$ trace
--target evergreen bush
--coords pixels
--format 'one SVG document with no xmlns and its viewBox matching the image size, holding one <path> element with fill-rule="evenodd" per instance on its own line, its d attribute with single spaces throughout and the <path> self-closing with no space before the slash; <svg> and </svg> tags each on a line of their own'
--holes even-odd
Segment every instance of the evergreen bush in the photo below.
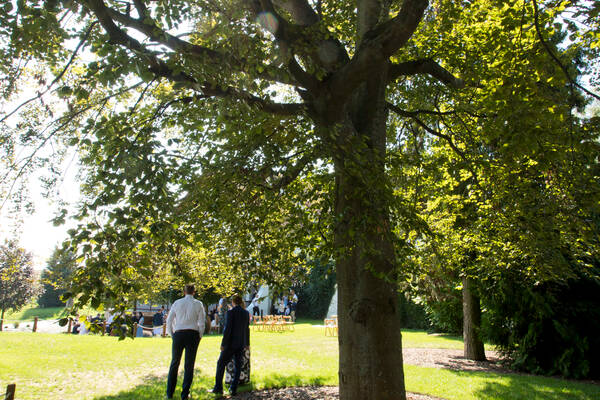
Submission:
<svg viewBox="0 0 600 400">
<path fill-rule="evenodd" d="M 570 378 L 600 378 L 600 288 L 600 282 L 594 278 L 599 272 L 597 267 L 593 274 L 579 274 L 576 278 L 563 282 L 552 282 L 536 285 L 529 284 L 513 277 L 501 279 L 485 301 L 487 310 L 484 320 L 483 328 L 484 336 L 499 347 L 508 358 L 513 368 L 537 374 L 560 375 Z"/>
<path fill-rule="evenodd" d="M 335 291 L 336 276 L 334 270 L 333 262 L 323 262 L 316 260 L 311 262 L 312 268 L 306 283 L 295 288 L 297 294 L 299 299 L 296 315 L 301 318 L 322 319 L 326 316 L 332 297 Z"/>
</svg>

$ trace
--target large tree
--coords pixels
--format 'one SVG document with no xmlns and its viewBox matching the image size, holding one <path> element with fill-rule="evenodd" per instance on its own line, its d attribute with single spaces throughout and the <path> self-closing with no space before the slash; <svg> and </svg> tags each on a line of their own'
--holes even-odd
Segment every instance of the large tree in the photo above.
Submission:
<svg viewBox="0 0 600 400">
<path fill-rule="evenodd" d="M 239 282 L 259 275 L 270 281 L 285 279 L 310 255 L 327 253 L 335 257 L 338 292 L 341 399 L 405 399 L 399 322 L 397 316 L 397 279 L 411 244 L 405 235 L 414 228 L 410 203 L 396 202 L 388 171 L 395 165 L 389 151 L 406 140 L 405 124 L 416 126 L 445 141 L 464 163 L 477 163 L 486 153 L 468 146 L 474 136 L 508 154 L 502 161 L 508 170 L 526 155 L 535 160 L 551 143 L 565 144 L 567 133 L 555 128 L 566 120 L 576 125 L 570 107 L 555 108 L 546 92 L 569 85 L 573 92 L 587 91 L 575 79 L 569 54 L 577 53 L 583 67 L 594 60 L 597 23 L 592 18 L 586 28 L 575 31 L 561 48 L 551 38 L 561 34 L 566 14 L 588 15 L 588 2 L 525 1 L 517 4 L 496 0 L 465 1 L 387 0 L 332 1 L 290 0 L 76 0 L 60 1 L 23 0 L 5 5 L 1 14 L 4 58 L 12 61 L 0 67 L 12 77 L 29 75 L 45 84 L 50 80 L 39 65 L 49 66 L 55 76 L 38 98 L 51 90 L 65 99 L 63 110 L 41 101 L 2 143 L 9 152 L 24 143 L 36 147 L 61 141 L 78 148 L 86 179 L 85 199 L 76 215 L 83 223 L 72 235 L 83 261 L 77 285 L 85 300 L 99 301 L 132 292 L 132 276 L 152 276 L 154 254 L 170 259 L 174 270 L 184 274 L 185 264 L 177 262 L 185 248 L 201 248 L 216 263 L 227 265 Z M 33 164 L 30 157 L 11 166 L 18 175 Z M 507 121 L 523 118 L 523 131 L 507 129 Z M 17 79 L 8 79 L 2 89 L 8 93 L 20 85 Z M 61 114 L 42 130 L 43 115 Z M 533 134 L 541 145 L 530 149 Z M 527 106 L 516 116 L 514 105 Z"/>
<path fill-rule="evenodd" d="M 13 241 L 8 241 L 0 245 L 0 320 L 4 320 L 5 311 L 10 310 L 18 311 L 22 307 L 34 298 L 38 294 L 38 289 L 32 263 L 32 254 L 19 247 L 17 243 Z"/>
</svg>

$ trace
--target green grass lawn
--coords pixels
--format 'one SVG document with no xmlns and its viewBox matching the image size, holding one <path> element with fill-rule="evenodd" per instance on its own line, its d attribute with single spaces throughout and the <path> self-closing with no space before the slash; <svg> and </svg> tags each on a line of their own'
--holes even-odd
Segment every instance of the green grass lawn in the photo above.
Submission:
<svg viewBox="0 0 600 400">
<path fill-rule="evenodd" d="M 113 337 L 89 336 L 73 336 L 62 334 L 0 333 L 0 391 L 9 383 L 17 383 L 16 398 L 20 400 L 33 399 L 151 400 L 160 399 L 164 394 L 171 341 L 167 338 L 141 338 L 119 341 Z M 323 328 L 315 326 L 318 322 L 297 324 L 295 332 L 275 333 L 251 332 L 252 388 L 262 388 L 301 385 L 337 385 L 337 338 L 325 337 Z M 448 399 L 600 399 L 600 386 L 558 379 L 525 375 L 472 372 L 460 372 L 407 365 L 405 369 L 406 383 L 408 391 L 430 394 Z M 221 338 L 213 335 L 203 338 L 199 348 L 192 394 L 198 399 L 213 399 L 212 395 L 204 394 L 204 389 L 212 387 Z M 403 345 L 407 347 L 462 348 L 460 338 L 430 335 L 417 331 L 405 331 L 403 335 Z"/>
<path fill-rule="evenodd" d="M 49 307 L 45 308 L 39 307 L 37 303 L 33 302 L 25 306 L 17 312 L 6 312 L 4 319 L 5 324 L 10 324 L 32 321 L 36 317 L 41 320 L 58 319 L 67 315 L 67 309 L 64 307 Z M 79 311 L 81 315 L 96 315 L 99 311 L 88 306 Z"/>
<path fill-rule="evenodd" d="M 40 319 L 57 319 L 63 316 L 66 312 L 65 307 L 57 307 L 39 308 L 36 303 L 32 303 L 23 307 L 22 309 L 17 312 L 6 312 L 4 317 L 5 323 L 9 323 L 26 321 L 30 321 L 37 317 Z"/>
</svg>

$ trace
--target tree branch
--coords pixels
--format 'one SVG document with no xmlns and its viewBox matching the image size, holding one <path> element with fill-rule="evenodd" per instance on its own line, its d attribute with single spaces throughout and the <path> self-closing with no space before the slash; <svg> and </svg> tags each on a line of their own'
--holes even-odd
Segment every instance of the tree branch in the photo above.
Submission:
<svg viewBox="0 0 600 400">
<path fill-rule="evenodd" d="M 424 14 L 429 2 L 428 0 L 405 0 L 397 16 L 379 25 L 369 32 L 364 35 L 360 44 L 359 51 L 363 46 L 372 47 L 377 47 L 381 52 L 383 57 L 388 58 L 405 45 L 412 36 L 417 28 Z"/>
<path fill-rule="evenodd" d="M 151 40 L 167 47 L 176 52 L 188 55 L 201 60 L 208 60 L 218 65 L 222 65 L 227 61 L 229 67 L 233 67 L 242 72 L 247 61 L 243 59 L 238 59 L 228 54 L 217 51 L 206 47 L 193 44 L 180 38 L 181 35 L 172 35 L 160 28 L 155 24 L 150 24 L 146 22 L 149 17 L 137 19 L 131 17 L 111 8 L 107 8 L 112 18 L 125 26 L 135 29 L 144 34 Z M 274 81 L 288 85 L 297 86 L 299 82 L 288 79 L 284 71 L 272 66 L 264 65 L 263 72 L 257 75 L 261 78 L 270 81 Z"/>
<path fill-rule="evenodd" d="M 420 74 L 427 74 L 436 79 L 445 85 L 452 88 L 460 89 L 465 87 L 465 82 L 461 79 L 457 78 L 448 71 L 433 60 L 428 58 L 429 59 L 424 59 L 409 61 L 398 64 L 390 63 L 389 76 L 389 82 L 395 81 L 399 76 L 410 76 Z"/>
<path fill-rule="evenodd" d="M 206 47 L 193 44 L 179 38 L 168 33 L 154 24 L 147 24 L 142 18 L 136 19 L 110 8 L 104 6 L 111 18 L 124 25 L 135 29 L 144 34 L 153 41 L 162 44 L 175 51 L 193 55 L 197 57 L 206 57 L 213 60 L 220 61 L 229 58 L 224 54 Z M 102 3 L 102 0 L 88 0 L 88 2 Z"/>
<path fill-rule="evenodd" d="M 7 192 L 6 197 L 0 205 L 0 210 L 2 210 L 9 198 L 17 182 L 23 175 L 27 167 L 32 164 L 36 155 L 52 138 L 72 121 L 76 117 L 84 113 L 100 103 L 105 103 L 112 98 L 120 95 L 141 85 L 142 81 L 115 93 L 106 96 L 99 101 L 74 112 L 64 115 L 52 122 L 60 124 L 52 130 L 38 145 L 31 153 L 22 160 L 15 163 L 13 168 L 12 165 L 0 180 L 0 182 L 4 182 L 12 172 L 17 170 L 18 164 L 23 163 L 12 180 L 12 184 Z M 47 128 L 41 133 L 45 135 Z"/>
<path fill-rule="evenodd" d="M 304 110 L 305 105 L 301 103 L 276 103 L 268 101 L 252 94 L 229 87 L 224 89 L 218 88 L 213 88 L 207 85 L 206 85 L 201 88 L 203 93 L 208 96 L 219 97 L 227 97 L 237 99 L 243 101 L 252 106 L 256 106 L 263 111 L 273 114 L 287 116 L 298 115 Z"/>
<path fill-rule="evenodd" d="M 251 4 L 254 12 L 257 16 L 261 13 L 269 13 L 277 19 L 278 25 L 276 31 L 273 33 L 283 52 L 288 51 L 292 53 L 287 58 L 293 58 L 294 54 L 310 59 L 310 62 L 321 67 L 328 72 L 333 72 L 339 64 L 349 61 L 348 55 L 343 45 L 337 40 L 331 39 L 326 29 L 312 28 L 308 31 L 308 27 L 318 24 L 318 18 L 305 0 L 287 0 L 287 7 L 297 8 L 293 14 L 303 15 L 300 23 L 291 23 L 281 16 L 276 10 L 272 0 L 253 0 Z M 318 79 L 312 78 L 317 84 Z M 299 49 L 304 50 L 299 53 Z"/>
<path fill-rule="evenodd" d="M 534 19 L 536 32 L 538 37 L 546 51 L 550 56 L 558 65 L 561 68 L 567 79 L 572 85 L 577 87 L 596 99 L 600 101 L 600 96 L 594 93 L 577 83 L 571 76 L 567 68 L 562 63 L 559 58 L 555 55 L 546 41 L 543 37 L 540 26 L 539 21 L 539 14 L 537 1 L 533 0 L 534 10 Z"/>
<path fill-rule="evenodd" d="M 397 16 L 390 20 L 377 26 L 363 36 L 355 56 L 330 79 L 329 86 L 331 92 L 338 98 L 338 102 L 343 103 L 345 98 L 360 84 L 369 76 L 382 73 L 390 56 L 407 43 L 419 24 L 428 5 L 428 0 L 405 0 Z"/>
<path fill-rule="evenodd" d="M 309 26 L 315 24 L 319 21 L 319 17 L 315 11 L 306 0 L 274 0 L 274 4 L 290 13 L 291 16 L 295 23 L 301 26 Z"/>
<path fill-rule="evenodd" d="M 13 115 L 20 109 L 27 104 L 41 97 L 47 93 L 52 87 L 56 83 L 62 78 L 67 71 L 73 62 L 80 48 L 84 45 L 88 38 L 93 28 L 98 22 L 92 22 L 86 31 L 83 38 L 80 41 L 72 53 L 70 58 L 67 63 L 60 72 L 47 87 L 43 92 L 39 93 L 34 97 L 32 97 L 25 101 L 20 104 L 9 113 L 0 119 L 0 123 L 3 122 L 11 116 Z"/>
<path fill-rule="evenodd" d="M 143 20 L 145 16 L 149 16 L 149 14 L 146 6 L 143 0 L 133 0 L 135 6 L 138 13 L 140 19 Z"/>
<path fill-rule="evenodd" d="M 283 175 L 272 187 L 273 190 L 280 190 L 286 187 L 293 182 L 297 178 L 307 165 L 311 163 L 314 159 L 314 152 L 308 152 L 290 169 L 286 170 L 286 174 Z"/>
<path fill-rule="evenodd" d="M 179 82 L 187 84 L 191 88 L 201 92 L 208 96 L 225 97 L 233 97 L 246 102 L 247 104 L 259 106 L 257 107 L 266 112 L 279 115 L 297 115 L 304 109 L 304 105 L 295 103 L 289 104 L 274 103 L 243 91 L 230 87 L 224 89 L 212 87 L 209 83 L 198 82 L 195 78 L 183 72 L 175 74 L 168 64 L 158 58 L 135 39 L 129 36 L 115 24 L 111 17 L 112 12 L 104 5 L 103 0 L 86 0 L 98 18 L 100 22 L 109 35 L 111 42 L 122 45 L 134 51 L 144 58 L 149 61 L 149 70 L 155 74 L 175 82 Z M 203 52 L 202 48 L 198 51 Z"/>
<path fill-rule="evenodd" d="M 284 55 L 288 69 L 294 78 L 306 88 L 312 90 L 318 87 L 319 80 L 304 70 L 295 59 L 294 44 L 302 39 L 299 33 L 303 28 L 301 25 L 295 25 L 288 22 L 287 20 L 277 13 L 271 0 L 259 0 L 255 7 L 255 13 L 266 12 L 271 14 L 278 20 L 278 27 L 273 34 L 283 53 L 290 52 Z M 305 0 L 293 0 L 288 3 L 301 3 Z M 315 58 L 314 53 L 310 57 Z M 290 4 L 293 8 L 294 4 Z"/>
<path fill-rule="evenodd" d="M 467 168 L 470 172 L 474 179 L 476 184 L 479 186 L 477 176 L 470 163 L 467 159 L 465 153 L 458 148 L 452 139 L 452 137 L 436 130 L 430 127 L 426 124 L 420 119 L 418 117 L 416 113 L 404 110 L 393 104 L 387 103 L 388 108 L 397 114 L 401 116 L 410 118 L 414 121 L 427 132 L 434 136 L 438 137 L 446 141 L 451 148 L 465 163 Z"/>
</svg>

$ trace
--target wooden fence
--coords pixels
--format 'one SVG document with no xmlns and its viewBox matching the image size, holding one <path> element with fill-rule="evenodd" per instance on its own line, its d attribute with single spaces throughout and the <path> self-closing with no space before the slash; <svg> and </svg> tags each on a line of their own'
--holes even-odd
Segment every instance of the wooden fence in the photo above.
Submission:
<svg viewBox="0 0 600 400">
<path fill-rule="evenodd" d="M 151 330 L 153 331 L 157 328 L 161 328 L 161 336 L 166 338 L 166 323 L 163 323 L 162 327 L 160 326 L 157 327 L 153 326 L 154 327 L 140 326 L 145 330 Z M 74 320 L 70 317 L 68 323 L 66 330 L 66 333 L 71 333 L 73 329 L 73 324 Z M 33 322 L 32 329 L 31 327 L 32 332 L 37 332 L 38 326 L 38 317 L 34 317 Z M 101 334 L 104 335 L 107 331 L 107 326 L 106 321 L 100 321 L 101 327 L 102 325 Z M 2 332 L 5 324 L 8 324 L 9 320 L 0 320 L 0 332 Z M 10 322 L 11 323 L 16 323 L 20 325 L 24 324 L 28 321 L 22 321 L 16 320 Z M 133 331 L 136 332 L 137 330 L 138 324 L 134 323 L 133 327 Z"/>
<path fill-rule="evenodd" d="M 33 321 L 32 332 L 36 332 L 37 330 L 38 321 L 38 317 L 34 317 Z M 0 332 L 2 332 L 4 328 L 4 325 L 8 323 L 9 320 L 4 320 L 0 319 Z M 28 321 L 23 321 L 17 320 L 11 323 L 18 323 L 19 325 L 24 324 Z"/>
</svg>

